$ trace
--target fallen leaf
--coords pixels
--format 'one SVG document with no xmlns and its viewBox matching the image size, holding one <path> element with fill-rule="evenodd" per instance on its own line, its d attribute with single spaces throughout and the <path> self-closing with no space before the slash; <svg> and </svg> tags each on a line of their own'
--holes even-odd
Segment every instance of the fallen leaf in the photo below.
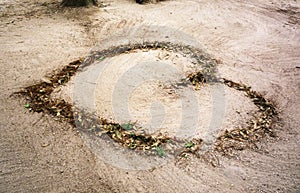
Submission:
<svg viewBox="0 0 300 193">
<path fill-rule="evenodd" d="M 101 61 L 105 59 L 105 56 L 102 56 L 97 59 L 97 60 Z"/>
</svg>

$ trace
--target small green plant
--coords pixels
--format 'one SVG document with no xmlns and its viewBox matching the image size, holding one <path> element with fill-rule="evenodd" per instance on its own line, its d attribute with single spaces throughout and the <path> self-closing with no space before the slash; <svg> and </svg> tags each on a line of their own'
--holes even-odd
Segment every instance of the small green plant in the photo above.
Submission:
<svg viewBox="0 0 300 193">
<path fill-rule="evenodd" d="M 166 153 L 163 149 L 159 147 L 155 147 L 155 149 L 157 153 L 158 156 L 161 157 L 166 157 Z"/>
<path fill-rule="evenodd" d="M 121 126 L 124 130 L 128 131 L 126 130 L 134 130 L 134 125 L 130 123 L 126 123 L 128 124 L 122 124 Z"/>
<path fill-rule="evenodd" d="M 31 108 L 30 107 L 30 104 L 28 103 L 27 103 L 23 106 L 27 109 Z"/>
<path fill-rule="evenodd" d="M 195 142 L 194 144 L 191 140 L 189 143 L 188 141 L 185 145 L 185 148 L 191 148 L 195 146 Z"/>
</svg>

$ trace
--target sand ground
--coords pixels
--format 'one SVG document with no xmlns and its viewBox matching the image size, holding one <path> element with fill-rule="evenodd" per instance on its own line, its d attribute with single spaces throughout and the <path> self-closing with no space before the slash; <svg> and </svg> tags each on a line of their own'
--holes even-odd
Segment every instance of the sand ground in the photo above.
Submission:
<svg viewBox="0 0 300 193">
<path fill-rule="evenodd" d="M 0 0 L 0 63 L 1 67 L 0 128 L 0 192 L 296 192 L 300 191 L 299 110 L 300 30 L 300 2 L 296 0 L 277 1 L 273 0 L 264 1 L 256 0 L 250 2 L 239 0 L 220 1 L 194 0 L 185 1 L 177 0 L 164 1 L 157 4 L 137 5 L 134 1 L 124 0 L 103 0 L 103 7 L 60 9 L 58 1 L 48 0 Z M 276 104 L 281 120 L 276 126 L 277 137 L 272 139 L 266 138 L 257 144 L 258 149 L 240 151 L 234 158 L 220 157 L 218 168 L 193 157 L 181 164 L 170 162 L 153 170 L 135 171 L 117 168 L 99 158 L 86 144 L 78 132 L 67 124 L 58 122 L 46 115 L 28 112 L 24 107 L 24 101 L 9 96 L 14 92 L 41 79 L 48 73 L 74 60 L 87 55 L 91 49 L 97 49 L 104 42 L 113 46 L 118 40 L 109 38 L 113 34 L 144 25 L 166 27 L 180 31 L 197 41 L 206 52 L 222 62 L 218 67 L 220 76 L 250 85 L 253 89 L 262 93 Z"/>
</svg>

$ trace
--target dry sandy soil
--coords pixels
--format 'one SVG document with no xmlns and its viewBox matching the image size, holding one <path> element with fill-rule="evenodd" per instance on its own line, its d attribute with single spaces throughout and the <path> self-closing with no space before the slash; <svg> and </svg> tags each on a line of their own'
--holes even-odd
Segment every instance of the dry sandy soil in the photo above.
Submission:
<svg viewBox="0 0 300 193">
<path fill-rule="evenodd" d="M 213 0 L 191 0 L 187 1 L 177 0 L 164 1 L 157 4 L 138 5 L 134 1 L 124 0 L 103 0 L 100 7 L 61 9 L 58 1 L 48 0 L 0 0 L 0 62 L 1 68 L 0 127 L 0 192 L 221 192 L 300 192 L 299 108 L 300 84 L 299 80 L 300 62 L 300 4 L 298 0 L 255 0 L 251 1 L 233 0 L 225 1 Z M 247 84 L 276 104 L 280 119 L 274 126 L 276 138 L 267 137 L 256 144 L 257 148 L 235 152 L 233 157 L 218 156 L 218 165 L 214 167 L 203 159 L 192 156 L 178 163 L 174 160 L 147 170 L 135 170 L 118 167 L 101 158 L 101 153 L 95 151 L 78 131 L 66 123 L 55 121 L 50 116 L 39 113 L 32 113 L 24 108 L 24 100 L 10 95 L 15 92 L 42 79 L 53 70 L 61 67 L 76 59 L 88 55 L 90 51 L 112 46 L 136 38 L 154 40 L 168 39 L 173 42 L 179 40 L 200 48 L 221 62 L 217 67 L 221 77 Z M 229 114 L 237 110 L 245 112 L 253 107 L 241 96 L 235 100 L 229 100 Z M 159 54 L 140 56 L 144 53 L 135 53 L 111 58 L 107 63 L 116 64 L 121 60 L 137 62 L 150 56 L 159 56 Z M 153 85 L 140 88 L 132 98 L 139 105 L 147 95 L 153 95 Z M 103 95 L 96 99 L 101 111 L 105 106 L 104 101 L 110 101 L 109 95 Z M 141 119 L 138 109 L 147 107 L 131 105 L 137 119 Z M 99 85 L 98 90 L 108 90 L 111 83 Z M 152 26 L 155 32 L 143 31 L 144 26 Z M 159 90 L 154 95 L 159 99 L 166 99 Z M 225 126 L 230 124 L 230 116 L 226 117 Z M 239 118 L 232 116 L 232 122 L 240 122 Z M 121 68 L 117 66 L 109 70 L 113 72 Z M 238 97 L 231 93 L 227 97 Z"/>
</svg>

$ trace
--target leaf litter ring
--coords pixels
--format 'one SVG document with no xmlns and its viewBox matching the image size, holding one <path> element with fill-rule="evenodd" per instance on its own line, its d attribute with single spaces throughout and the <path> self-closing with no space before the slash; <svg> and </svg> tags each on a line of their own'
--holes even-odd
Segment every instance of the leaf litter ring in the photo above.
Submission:
<svg viewBox="0 0 300 193">
<path fill-rule="evenodd" d="M 165 91 L 169 96 L 173 96 L 172 101 L 177 101 L 176 96 L 180 99 L 180 95 L 174 95 L 179 90 L 188 87 L 200 96 L 202 91 L 207 90 L 207 86 L 221 85 L 230 90 L 242 94 L 256 109 L 255 113 L 241 126 L 235 126 L 224 128 L 218 131 L 211 150 L 227 155 L 233 150 L 241 150 L 247 148 L 252 148 L 258 140 L 267 135 L 273 136 L 272 123 L 277 119 L 277 113 L 274 104 L 266 99 L 259 93 L 252 90 L 250 86 L 223 78 L 217 76 L 217 69 L 218 61 L 211 58 L 201 50 L 189 46 L 165 42 L 145 42 L 141 43 L 123 45 L 107 49 L 94 52 L 83 60 L 77 60 L 50 74 L 47 79 L 27 87 L 16 93 L 17 94 L 26 98 L 25 108 L 33 112 L 43 112 L 50 115 L 55 119 L 69 123 L 81 132 L 95 140 L 102 140 L 119 149 L 129 151 L 142 156 L 166 158 L 164 157 L 185 157 L 188 155 L 194 155 L 201 157 L 201 150 L 206 143 L 201 134 L 184 138 L 179 138 L 175 135 L 171 135 L 158 129 L 151 133 L 137 122 L 139 121 L 118 122 L 109 118 L 90 111 L 78 108 L 71 102 L 59 97 L 53 97 L 53 93 L 57 88 L 64 87 L 72 78 L 75 75 L 83 73 L 95 64 L 99 65 L 108 60 L 119 56 L 146 53 L 152 53 L 160 59 L 175 55 L 177 58 L 188 58 L 188 62 L 191 64 L 180 79 L 166 83 L 159 82 L 155 84 L 158 88 Z M 182 65 L 178 59 L 179 66 Z"/>
</svg>

